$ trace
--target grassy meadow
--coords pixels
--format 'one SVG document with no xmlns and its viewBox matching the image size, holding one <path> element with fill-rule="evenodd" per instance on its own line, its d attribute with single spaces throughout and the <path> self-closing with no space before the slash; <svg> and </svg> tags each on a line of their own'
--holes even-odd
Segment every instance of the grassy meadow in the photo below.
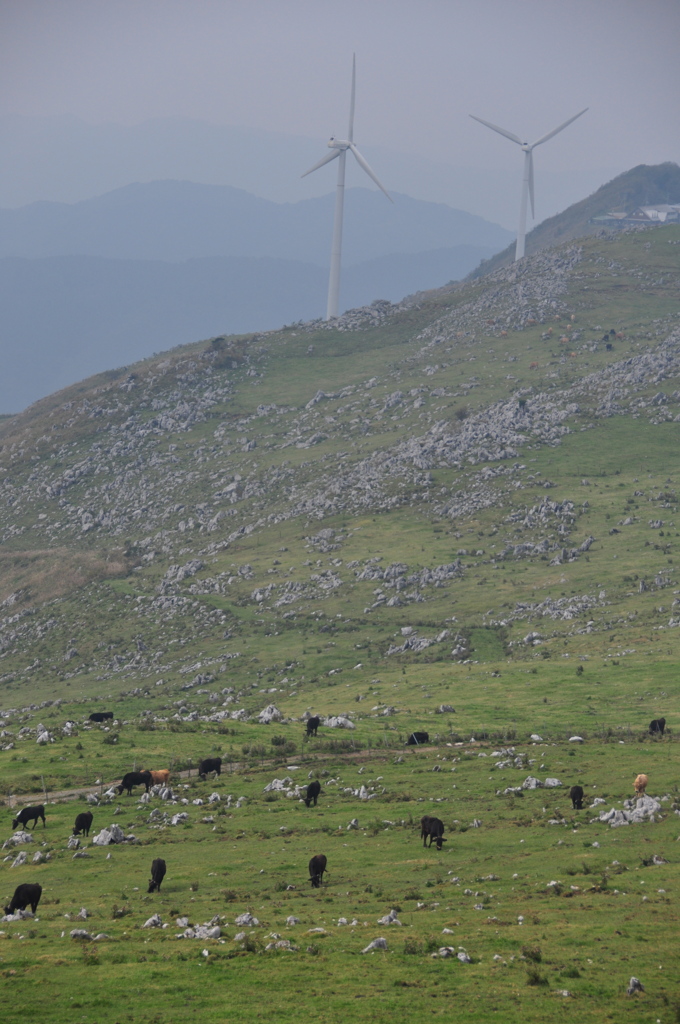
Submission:
<svg viewBox="0 0 680 1024">
<path fill-rule="evenodd" d="M 518 322 L 512 281 L 476 282 L 424 294 L 377 326 L 359 330 L 291 327 L 257 338 L 197 343 L 73 386 L 0 425 L 0 791 L 5 841 L 18 806 L 46 801 L 47 827 L 37 827 L 24 865 L 11 866 L 17 851 L 5 847 L 0 872 L 3 906 L 20 882 L 39 881 L 44 889 L 36 920 L 0 922 L 3 1019 L 92 1024 L 179 1024 L 198 1015 L 215 1022 L 310 1019 L 328 1024 L 430 1016 L 482 1022 L 680 1022 L 678 926 L 680 584 L 675 563 L 680 465 L 680 397 L 672 343 L 666 369 L 644 368 L 678 327 L 680 228 L 671 227 L 584 242 L 552 307 Z M 455 441 L 483 411 L 535 402 L 566 410 L 554 435 L 524 430 L 511 456 L 407 459 L 411 441 L 448 432 Z M 87 787 L 100 795 L 93 832 L 116 822 L 137 841 L 103 848 L 82 839 L 88 856 L 75 858 L 66 845 Z M 178 804 L 103 794 L 126 770 L 169 767 Z M 630 798 L 640 771 L 663 808 L 656 820 L 612 829 L 596 816 Z M 323 784 L 317 808 L 265 787 L 275 778 L 305 786 L 311 776 Z M 418 821 L 426 813 L 444 820 L 444 849 L 423 848 Z M 350 716 L 354 729 L 320 727 L 318 738 L 305 738 L 305 714 Z M 197 925 L 219 919 L 221 939 L 178 938 L 180 916 Z M 329 858 L 324 886 L 311 889 L 306 864 L 318 852 Z M 146 893 L 151 861 L 159 856 L 169 865 L 160 895 Z M 204 783 L 196 777 L 199 760 L 220 754 L 222 777 Z M 94 710 L 113 710 L 114 724 L 93 727 L 86 718 Z M 586 793 L 584 810 L 572 810 L 568 789 L 578 782 Z M 562 785 L 514 792 L 529 775 Z M 256 716 L 272 702 L 284 721 L 261 725 Z M 422 749 L 405 745 L 413 729 L 430 734 Z M 666 736 L 650 737 L 649 720 L 664 716 Z M 626 996 L 630 976 L 639 977 L 646 991 Z M 259 920 L 251 929 L 234 924 L 246 910 Z M 189 816 L 174 827 L 153 810 Z M 156 911 L 168 928 L 142 928 Z M 99 941 L 69 938 L 81 926 Z M 388 949 L 361 953 L 378 936 Z M 394 909 L 401 925 L 377 923 Z M 36 743 L 38 722 L 53 741 Z M 295 948 L 265 948 L 285 939 Z"/>
<path fill-rule="evenodd" d="M 218 792 L 248 799 L 240 809 L 188 803 L 189 821 L 173 827 L 147 823 L 151 807 L 126 796 L 94 809 L 95 830 L 116 821 L 138 844 L 88 849 L 90 858 L 76 859 L 65 846 L 79 802 L 49 804 L 47 829 L 39 827 L 28 854 L 36 848 L 52 853 L 49 862 L 5 870 L 6 883 L 37 879 L 45 887 L 37 921 L 3 923 L 2 971 L 14 1010 L 6 1006 L 6 1020 L 30 1018 L 101 1020 L 184 1020 L 203 1010 L 217 1020 L 254 1019 L 268 1006 L 279 1020 L 292 1019 L 301 1000 L 317 1020 L 386 1019 L 387 1012 L 417 1012 L 426 996 L 428 1012 L 474 1020 L 551 1020 L 569 1012 L 579 1021 L 673 1019 L 678 1009 L 678 964 L 673 952 L 677 918 L 674 895 L 678 795 L 675 744 L 634 736 L 624 743 L 595 740 L 579 745 L 553 741 L 515 745 L 527 758 L 524 768 L 495 768 L 494 743 L 445 743 L 422 750 L 374 749 L 340 755 L 321 750 L 328 741 L 310 739 L 295 769 L 278 760 L 232 772 L 211 783 L 188 778 L 176 788 L 191 801 Z M 591 820 L 596 811 L 572 811 L 567 787 L 581 781 L 589 804 L 598 795 L 613 807 L 632 792 L 631 780 L 642 765 L 651 773 L 650 793 L 669 795 L 663 821 L 615 829 Z M 310 769 L 324 786 L 317 809 L 263 788 L 275 777 L 305 781 Z M 447 841 L 441 852 L 422 847 L 417 823 L 423 812 L 443 817 Z M 218 916 L 224 933 L 221 940 L 178 939 L 178 916 L 200 924 Z M 563 788 L 503 796 L 496 792 L 520 784 L 529 773 L 559 778 Z M 314 851 L 328 856 L 328 879 L 321 890 L 310 889 L 305 866 Z M 163 855 L 169 869 L 160 894 L 146 894 L 150 860 Z M 260 921 L 241 942 L 234 919 L 248 910 Z M 467 951 L 471 963 L 430 955 L 446 944 Z M 630 975 L 643 979 L 647 992 L 635 1000 L 624 996 Z M 109 936 L 97 942 L 70 940 L 74 926 Z M 264 950 L 273 933 L 295 945 L 295 950 Z M 343 791 L 363 784 L 378 796 L 365 802 Z M 388 950 L 360 954 L 378 935 L 387 938 Z M 157 911 L 168 929 L 142 929 L 143 923 Z M 376 923 L 394 907 L 402 927 Z M 670 863 L 645 866 L 656 853 Z M 90 915 L 85 922 L 74 919 L 84 905 Z M 261 982 L 270 994 L 257 996 Z"/>
</svg>

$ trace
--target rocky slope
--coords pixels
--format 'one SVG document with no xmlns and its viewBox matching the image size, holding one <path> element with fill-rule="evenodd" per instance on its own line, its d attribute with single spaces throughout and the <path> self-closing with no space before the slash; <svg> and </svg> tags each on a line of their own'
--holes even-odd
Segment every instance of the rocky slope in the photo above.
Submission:
<svg viewBox="0 0 680 1024">
<path fill-rule="evenodd" d="M 631 582 L 608 583 L 619 534 L 637 538 L 631 555 L 644 588 L 638 612 L 652 617 L 656 592 L 671 585 L 670 541 L 645 546 L 644 530 L 663 537 L 676 508 L 673 449 L 657 464 L 648 462 L 656 487 L 632 484 L 640 463 L 635 437 L 671 438 L 680 418 L 679 229 L 607 240 L 584 240 L 538 254 L 476 282 L 352 311 L 331 325 L 319 321 L 246 338 L 217 338 L 85 381 L 38 403 L 21 415 L 0 423 L 0 684 L 10 691 L 49 693 L 78 676 L 82 693 L 162 675 L 177 682 L 209 664 L 247 678 L 245 649 L 261 628 L 267 636 L 329 615 L 347 624 L 342 657 L 353 658 L 350 630 L 367 629 L 376 648 L 366 664 L 422 652 L 463 662 L 471 653 L 471 631 L 483 625 L 502 637 L 497 652 L 532 649 L 531 623 L 548 620 L 573 637 L 610 630 L 612 621 L 629 612 Z M 601 452 L 598 475 L 617 472 L 628 490 L 607 495 L 584 477 Z M 565 572 L 574 580 L 571 595 L 559 590 Z M 300 660 L 290 639 L 288 661 Z M 395 644 L 394 631 L 413 629 Z"/>
</svg>

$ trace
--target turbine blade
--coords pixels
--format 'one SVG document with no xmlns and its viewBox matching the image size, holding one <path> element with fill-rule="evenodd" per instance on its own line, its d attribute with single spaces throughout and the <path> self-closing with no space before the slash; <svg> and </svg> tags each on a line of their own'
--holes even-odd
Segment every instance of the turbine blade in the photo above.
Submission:
<svg viewBox="0 0 680 1024">
<path fill-rule="evenodd" d="M 533 153 L 530 149 L 528 156 L 529 156 L 529 176 L 528 181 L 530 202 L 531 206 L 532 219 L 535 219 L 534 200 L 534 176 Z"/>
<path fill-rule="evenodd" d="M 359 164 L 362 168 L 381 190 L 392 203 L 393 201 L 391 197 L 360 153 L 354 144 L 350 142 L 350 148 Z"/>
<path fill-rule="evenodd" d="M 500 127 L 473 115 L 468 115 L 472 118 L 520 145 L 523 144 L 522 140 L 516 135 Z"/>
<path fill-rule="evenodd" d="M 566 121 L 558 127 L 543 136 L 533 143 L 531 147 L 532 149 L 553 137 L 560 132 L 579 117 L 586 112 L 590 108 L 584 108 L 584 109 Z"/>
<path fill-rule="evenodd" d="M 348 141 L 353 142 L 353 126 L 354 122 L 355 100 L 356 72 L 356 58 L 354 53 L 353 55 L 352 80 L 351 92 L 350 111 L 349 122 Z"/>
<path fill-rule="evenodd" d="M 302 175 L 300 176 L 302 177 L 306 176 L 338 157 L 340 154 L 340 150 L 333 150 Z"/>
</svg>

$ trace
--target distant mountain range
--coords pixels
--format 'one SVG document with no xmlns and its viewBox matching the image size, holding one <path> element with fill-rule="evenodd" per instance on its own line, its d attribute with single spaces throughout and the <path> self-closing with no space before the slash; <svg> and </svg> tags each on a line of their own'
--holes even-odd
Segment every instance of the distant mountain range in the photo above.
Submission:
<svg viewBox="0 0 680 1024">
<path fill-rule="evenodd" d="M 295 202 L 330 191 L 336 180 L 332 165 L 312 177 L 300 177 L 322 155 L 326 139 L 213 123 L 186 117 L 160 117 L 129 125 L 112 122 L 93 124 L 71 115 L 36 117 L 9 115 L 0 117 L 0 207 L 19 207 L 40 199 L 72 203 L 103 194 L 131 183 L 168 179 L 231 185 L 278 202 Z M 397 149 L 403 140 L 394 140 L 397 148 L 374 145 L 362 132 L 360 149 L 388 190 L 469 210 L 514 230 L 521 172 L 518 162 L 514 182 L 507 163 L 472 166 L 434 160 Z M 616 165 L 590 167 L 584 152 L 579 166 L 549 169 L 543 157 L 536 195 L 539 220 L 566 207 L 624 169 Z M 351 161 L 347 169 L 348 188 L 366 182 L 362 171 Z"/>
<path fill-rule="evenodd" d="M 163 181 L 130 185 L 97 198 L 74 204 L 40 202 L 15 210 L 0 210 L 0 339 L 4 364 L 0 382 L 0 413 L 16 411 L 45 394 L 112 365 L 124 365 L 174 345 L 218 334 L 274 329 L 288 323 L 324 315 L 334 196 L 330 195 L 293 204 L 274 203 L 230 187 Z M 511 233 L 474 215 L 395 194 L 393 206 L 378 191 L 351 189 L 347 194 L 341 309 L 364 305 L 380 297 L 396 302 L 404 295 L 459 279 L 508 242 Z"/>
<path fill-rule="evenodd" d="M 158 181 L 144 184 L 132 184 L 96 198 L 72 204 L 41 202 L 17 209 L 0 209 L 0 255 L 36 258 L 60 255 L 90 255 L 110 258 L 178 261 L 207 256 L 267 257 L 328 265 L 334 202 L 333 194 L 294 203 L 275 203 L 228 186 L 204 185 L 183 181 Z M 413 253 L 461 245 L 474 245 L 498 250 L 510 241 L 512 233 L 479 217 L 441 204 L 424 202 L 396 194 L 393 206 L 378 191 L 361 188 L 347 190 L 342 262 L 346 265 L 396 253 Z"/>
</svg>

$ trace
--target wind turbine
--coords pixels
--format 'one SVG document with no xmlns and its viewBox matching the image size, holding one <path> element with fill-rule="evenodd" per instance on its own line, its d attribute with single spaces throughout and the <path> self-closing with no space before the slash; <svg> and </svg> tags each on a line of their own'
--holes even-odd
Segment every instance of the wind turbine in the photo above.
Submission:
<svg viewBox="0 0 680 1024">
<path fill-rule="evenodd" d="M 355 102 L 356 59 L 353 54 L 352 80 L 348 136 L 345 141 L 332 136 L 327 145 L 332 151 L 301 176 L 303 177 L 339 157 L 330 272 L 326 320 L 338 317 L 341 259 L 346 156 L 348 149 L 352 152 L 359 165 L 378 186 L 391 202 L 393 201 L 368 164 L 359 152 L 353 141 L 353 129 Z"/>
<path fill-rule="evenodd" d="M 519 225 L 516 244 L 515 262 L 524 256 L 525 250 L 526 217 L 527 207 L 527 194 L 530 198 L 532 217 L 534 217 L 534 186 L 533 153 L 534 148 L 549 140 L 586 112 L 588 108 L 584 109 L 533 143 L 529 144 L 513 133 L 473 115 L 469 115 L 474 119 L 516 143 L 521 147 L 525 154 Z"/>
</svg>

